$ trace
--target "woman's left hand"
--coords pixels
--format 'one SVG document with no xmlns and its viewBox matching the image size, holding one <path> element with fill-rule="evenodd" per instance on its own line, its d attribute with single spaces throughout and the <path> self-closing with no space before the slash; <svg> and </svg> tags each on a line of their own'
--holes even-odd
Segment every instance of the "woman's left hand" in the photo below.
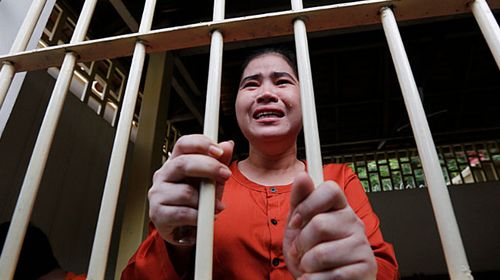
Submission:
<svg viewBox="0 0 500 280">
<path fill-rule="evenodd" d="M 304 279 L 376 279 L 377 267 L 374 255 L 366 236 L 363 223 L 349 206 L 343 192 L 335 182 L 328 181 L 321 184 L 315 189 L 311 178 L 305 173 L 300 173 L 294 181 L 291 197 L 291 205 L 283 245 L 284 255 L 288 270 L 292 273 L 295 278 Z"/>
</svg>

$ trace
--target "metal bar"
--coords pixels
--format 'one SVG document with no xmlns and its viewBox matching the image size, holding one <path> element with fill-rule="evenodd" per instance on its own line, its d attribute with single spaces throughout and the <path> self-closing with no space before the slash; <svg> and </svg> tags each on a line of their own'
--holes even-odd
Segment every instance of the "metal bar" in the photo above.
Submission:
<svg viewBox="0 0 500 280">
<path fill-rule="evenodd" d="M 133 117 L 145 59 L 146 51 L 146 45 L 141 41 L 137 41 L 135 47 L 120 116 L 118 123 L 111 156 L 103 195 L 92 250 L 87 278 L 90 280 L 104 279 L 108 259 L 109 249 L 116 210 L 127 150 Z M 146 0 L 139 29 L 139 33 L 145 33 L 150 31 L 154 14 L 156 4 L 156 0 Z"/>
<path fill-rule="evenodd" d="M 68 53 L 63 64 L 45 115 L 40 130 L 21 189 L 16 205 L 0 261 L 0 279 L 12 279 L 16 266 L 26 231 L 42 177 L 45 166 L 55 132 L 55 131 L 69 85 L 70 79 L 72 75 L 76 57 L 73 53 Z"/>
<path fill-rule="evenodd" d="M 44 8 L 47 0 L 36 0 L 32 2 L 32 3 L 23 22 L 22 23 L 15 39 L 9 53 L 12 54 L 20 52 L 25 50 L 33 33 L 37 23 Z M 4 100 L 14 76 L 15 69 L 12 63 L 4 62 L 0 71 L 0 107 L 1 109 Z"/>
<path fill-rule="evenodd" d="M 298 11 L 287 11 L 227 19 L 216 22 L 207 22 L 161 29 L 146 33 L 124 35 L 94 40 L 79 44 L 55 46 L 12 55 L 0 56 L 0 62 L 11 61 L 14 65 L 17 71 L 43 69 L 53 66 L 60 65 L 65 52 L 72 51 L 79 54 L 78 61 L 82 62 L 127 56 L 131 56 L 136 41 L 141 40 L 147 42 L 147 53 L 210 45 L 210 31 L 219 29 L 224 35 L 225 42 L 233 42 L 289 35 L 293 34 L 293 27 L 289 24 L 299 17 L 307 19 L 308 32 L 342 29 L 375 26 L 380 24 L 380 18 L 376 15 L 381 7 L 393 4 L 397 7 L 398 20 L 403 21 L 409 21 L 442 18 L 449 16 L 467 14 L 471 12 L 465 5 L 470 0 L 442 0 L 439 5 L 435 5 L 435 0 L 370 0 L 308 8 Z M 500 0 L 489 0 L 491 9 L 500 9 Z M 268 26 L 273 26 L 272 30 Z"/>
<path fill-rule="evenodd" d="M 294 29 L 297 58 L 298 73 L 300 82 L 301 104 L 306 154 L 308 168 L 308 172 L 316 186 L 323 182 L 323 173 L 319 134 L 318 129 L 312 75 L 311 69 L 306 27 L 303 19 L 298 18 L 293 22 Z M 297 11 L 303 9 L 302 0 L 292 0 L 292 10 Z"/>
<path fill-rule="evenodd" d="M 5 61 L 2 66 L 2 67 L 0 71 L 0 109 L 6 96 L 12 82 L 15 72 L 15 68 L 13 64 L 9 62 Z"/>
<path fill-rule="evenodd" d="M 500 69 L 500 28 L 493 15 L 485 0 L 474 0 L 470 5 L 474 16 L 479 25 L 480 28 L 493 55 L 497 65 Z"/>
<path fill-rule="evenodd" d="M 401 88 L 413 131 L 419 154 L 421 158 L 431 200 L 447 264 L 451 279 L 473 279 L 469 267 L 461 238 L 449 195 L 440 166 L 436 150 L 423 107 L 415 82 L 393 12 L 390 8 L 381 8 L 381 19 L 393 61 Z"/>
<path fill-rule="evenodd" d="M 37 194 L 57 125 L 72 77 L 74 67 L 76 63 L 76 55 L 71 52 L 67 52 L 65 57 L 42 123 L 24 180 L 12 219 L 0 260 L 0 279 L 10 279 L 13 277 L 28 224 Z M 72 43 L 75 43 L 83 39 L 88 28 L 97 0 L 86 0 L 83 7 L 80 18 L 73 34 Z"/>
<path fill-rule="evenodd" d="M 133 159 L 129 178 L 123 215 L 117 261 L 115 269 L 115 279 L 120 279 L 121 272 L 126 266 L 130 257 L 134 254 L 144 237 L 143 229 L 148 222 L 147 186 L 151 183 L 151 174 L 161 162 L 163 136 L 159 137 L 165 129 L 164 124 L 167 118 L 171 88 L 171 80 L 173 76 L 173 53 L 159 53 L 150 55 L 147 68 L 143 99 L 141 105 L 139 125 L 132 158 Z"/>
<path fill-rule="evenodd" d="M 213 252 L 214 220 L 215 195 L 216 190 L 214 181 L 202 181 L 200 185 L 197 228 L 195 266 L 194 280 L 212 280 Z M 212 34 L 210 51 L 208 81 L 207 86 L 207 95 L 205 108 L 204 129 L 203 134 L 210 138 L 213 142 L 217 143 L 218 139 L 219 112 L 220 102 L 220 94 L 222 70 L 223 46 L 223 34 L 218 30 L 214 30 Z M 225 0 L 214 0 L 213 22 L 224 20 Z"/>
</svg>

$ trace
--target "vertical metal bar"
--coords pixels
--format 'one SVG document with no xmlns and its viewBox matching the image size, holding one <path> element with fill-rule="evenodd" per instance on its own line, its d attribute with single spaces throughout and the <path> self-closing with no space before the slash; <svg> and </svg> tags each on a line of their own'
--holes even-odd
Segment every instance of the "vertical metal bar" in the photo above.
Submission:
<svg viewBox="0 0 500 280">
<path fill-rule="evenodd" d="M 299 18 L 294 21 L 294 33 L 297 57 L 298 72 L 300 81 L 301 103 L 306 153 L 308 172 L 316 186 L 323 182 L 323 173 L 319 134 L 318 129 L 312 77 L 306 27 L 304 21 Z M 302 0 L 292 0 L 292 10 L 297 11 L 303 9 Z"/>
<path fill-rule="evenodd" d="M 163 139 L 163 133 L 157 133 L 165 130 L 164 124 L 167 119 L 169 103 L 171 92 L 171 82 L 174 70 L 173 56 L 171 52 L 154 53 L 149 56 L 144 89 L 144 95 L 141 104 L 140 120 L 132 158 L 131 169 L 129 177 L 122 223 L 115 273 L 115 279 L 120 279 L 121 272 L 127 264 L 129 259 L 137 249 L 144 237 L 143 228 L 148 222 L 148 211 L 147 194 L 152 172 L 161 162 Z"/>
<path fill-rule="evenodd" d="M 215 197 L 215 182 L 202 181 L 200 188 L 197 227 L 195 266 L 195 280 L 208 280 L 212 279 L 213 254 L 214 217 Z M 218 138 L 219 113 L 223 50 L 223 36 L 219 30 L 212 31 L 209 64 L 209 69 L 207 89 L 207 94 L 204 121 L 204 135 L 208 136 L 212 141 L 217 142 Z M 213 21 L 224 20 L 225 0 L 214 0 Z"/>
<path fill-rule="evenodd" d="M 109 249 L 116 210 L 127 150 L 133 117 L 145 59 L 146 51 L 146 45 L 141 41 L 137 41 L 135 47 L 125 93 L 123 101 L 121 114 L 118 123 L 104 189 L 92 250 L 87 278 L 91 280 L 104 279 L 108 259 Z M 139 33 L 150 32 L 156 4 L 156 0 L 146 0 L 139 30 Z"/>
<path fill-rule="evenodd" d="M 15 68 L 12 63 L 8 62 L 4 62 L 0 71 L 0 108 L 1 108 L 6 96 L 9 89 L 14 76 L 15 70 Z"/>
<path fill-rule="evenodd" d="M 0 260 L 0 279 L 10 279 L 13 277 L 28 224 L 37 194 L 57 125 L 71 80 L 76 60 L 76 54 L 70 52 L 66 54 L 40 129 L 25 177 L 21 189 L 2 253 Z M 74 43 L 81 41 L 84 37 L 89 25 L 97 0 L 86 0 L 82 9 L 81 15 L 72 38 L 71 42 Z"/>
<path fill-rule="evenodd" d="M 494 17 L 488 5 L 485 0 L 474 0 L 471 4 L 471 9 L 476 20 L 477 21 L 485 39 L 493 55 L 497 65 L 500 69 L 500 30 L 499 26 Z"/>
<path fill-rule="evenodd" d="M 473 279 L 469 267 L 461 238 L 449 195 L 440 166 L 436 150 L 424 111 L 403 44 L 393 12 L 390 8 L 385 7 L 381 9 L 381 19 L 400 85 L 417 145 L 418 151 L 421 158 L 425 176 L 428 184 L 428 188 L 447 264 L 451 279 Z"/>
<path fill-rule="evenodd" d="M 33 1 L 23 22 L 21 25 L 16 37 L 10 50 L 10 54 L 20 52 L 25 50 L 27 46 L 46 3 L 46 0 L 36 0 Z M 4 100 L 14 76 L 15 70 L 13 64 L 9 63 L 4 63 L 0 71 L 0 107 L 1 109 Z"/>
</svg>

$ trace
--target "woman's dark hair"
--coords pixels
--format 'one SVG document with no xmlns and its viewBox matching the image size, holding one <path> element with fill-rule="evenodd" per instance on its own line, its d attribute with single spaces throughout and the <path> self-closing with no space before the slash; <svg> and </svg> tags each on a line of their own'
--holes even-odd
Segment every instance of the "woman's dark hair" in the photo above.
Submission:
<svg viewBox="0 0 500 280">
<path fill-rule="evenodd" d="M 268 54 L 277 54 L 281 56 L 287 62 L 294 72 L 295 75 L 298 79 L 297 61 L 294 53 L 289 49 L 282 47 L 268 47 L 264 48 L 258 49 L 250 53 L 250 54 L 243 63 L 240 72 L 242 76 L 245 69 L 251 61 L 261 56 Z M 241 81 L 241 76 L 240 79 Z"/>
<path fill-rule="evenodd" d="M 48 238 L 42 230 L 29 223 L 26 233 L 15 272 L 14 280 L 35 280 L 51 271 L 60 267 L 56 259 L 53 254 Z M 3 247 L 10 224 L 10 222 L 5 222 L 0 225 L 0 252 Z"/>
</svg>

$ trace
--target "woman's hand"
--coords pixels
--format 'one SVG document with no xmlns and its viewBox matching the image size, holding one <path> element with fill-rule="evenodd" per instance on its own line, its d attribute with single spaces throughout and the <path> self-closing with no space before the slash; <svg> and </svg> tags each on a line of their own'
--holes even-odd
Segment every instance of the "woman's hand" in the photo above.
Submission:
<svg viewBox="0 0 500 280">
<path fill-rule="evenodd" d="M 167 161 L 153 176 L 153 185 L 149 191 L 148 196 L 150 206 L 149 215 L 160 235 L 165 241 L 174 246 L 185 245 L 192 245 L 192 243 L 182 244 L 183 234 L 182 230 L 186 226 L 196 226 L 198 211 L 198 189 L 201 180 L 208 179 L 216 182 L 217 194 L 217 200 L 215 206 L 216 214 L 225 208 L 221 201 L 224 183 L 230 177 L 231 172 L 227 166 L 230 162 L 234 145 L 232 141 L 216 144 L 204 135 L 188 135 L 179 138 L 174 147 L 171 155 Z"/>
<path fill-rule="evenodd" d="M 300 173 L 294 181 L 291 197 L 291 206 L 283 244 L 285 260 L 289 271 L 297 278 L 302 279 L 376 279 L 377 265 L 372 251 L 365 234 L 363 223 L 349 206 L 344 194 L 338 185 L 332 181 L 328 181 L 321 184 L 315 189 L 311 178 L 305 173 Z"/>
</svg>

